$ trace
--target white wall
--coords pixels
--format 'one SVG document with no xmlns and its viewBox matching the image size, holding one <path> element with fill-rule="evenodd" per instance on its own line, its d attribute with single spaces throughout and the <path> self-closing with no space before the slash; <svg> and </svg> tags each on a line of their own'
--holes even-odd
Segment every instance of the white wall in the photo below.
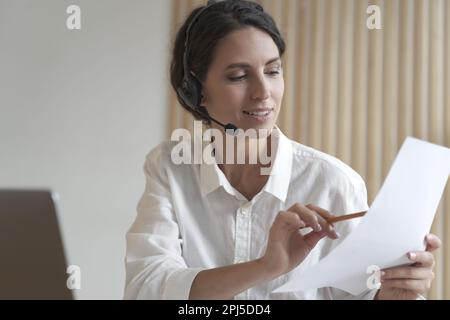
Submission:
<svg viewBox="0 0 450 320">
<path fill-rule="evenodd" d="M 142 170 L 145 155 L 165 137 L 166 119 L 170 18 L 170 0 L 75 0 L 0 0 L 0 188 L 11 187 L 21 188 L 44 187 L 58 192 L 60 196 L 60 214 L 69 263 L 81 266 L 81 289 L 76 293 L 79 299 L 122 299 L 124 274 L 125 234 L 136 214 L 135 207 L 144 187 L 144 176 Z M 81 6 L 81 31 L 71 31 L 66 28 L 67 8 L 71 3 Z"/>
</svg>

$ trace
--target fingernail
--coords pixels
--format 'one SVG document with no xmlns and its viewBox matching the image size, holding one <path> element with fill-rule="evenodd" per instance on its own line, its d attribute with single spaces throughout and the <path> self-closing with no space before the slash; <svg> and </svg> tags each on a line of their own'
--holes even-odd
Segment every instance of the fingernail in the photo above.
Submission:
<svg viewBox="0 0 450 320">
<path fill-rule="evenodd" d="M 319 225 L 321 224 L 317 225 L 316 230 L 316 232 L 320 232 L 322 229 L 323 228 Z"/>
<path fill-rule="evenodd" d="M 412 252 L 411 251 L 408 255 L 409 259 L 411 260 L 415 260 L 416 258 L 416 254 Z"/>
<path fill-rule="evenodd" d="M 336 237 L 336 238 L 340 238 L 340 234 L 336 231 L 334 231 L 334 233 Z"/>
</svg>

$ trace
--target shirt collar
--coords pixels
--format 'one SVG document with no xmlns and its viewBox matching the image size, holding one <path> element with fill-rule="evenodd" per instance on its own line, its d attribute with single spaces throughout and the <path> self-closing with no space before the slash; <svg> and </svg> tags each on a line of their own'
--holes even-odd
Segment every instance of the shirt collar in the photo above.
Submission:
<svg viewBox="0 0 450 320">
<path fill-rule="evenodd" d="M 282 132 L 278 127 L 275 127 L 274 132 L 276 139 L 278 143 L 275 160 L 272 169 L 271 174 L 263 190 L 273 195 L 283 202 L 285 202 L 290 182 L 291 174 L 292 170 L 293 154 L 292 143 Z"/>
<path fill-rule="evenodd" d="M 273 132 L 276 144 L 276 155 L 269 178 L 263 190 L 264 191 L 273 195 L 283 202 L 285 202 L 289 186 L 292 168 L 292 161 L 293 153 L 291 141 L 284 135 L 278 127 L 275 127 Z M 236 195 L 236 192 L 216 163 L 208 164 L 203 161 L 200 165 L 200 180 L 202 195 L 205 196 L 219 188 L 221 186 L 230 194 Z"/>
</svg>

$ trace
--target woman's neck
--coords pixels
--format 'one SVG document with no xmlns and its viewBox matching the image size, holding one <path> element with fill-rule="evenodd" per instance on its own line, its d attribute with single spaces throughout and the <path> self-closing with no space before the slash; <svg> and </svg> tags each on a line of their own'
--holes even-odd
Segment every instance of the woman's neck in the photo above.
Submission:
<svg viewBox="0 0 450 320">
<path fill-rule="evenodd" d="M 219 165 L 219 167 L 231 185 L 249 200 L 261 191 L 267 181 L 269 176 L 261 173 L 263 168 L 270 168 L 272 163 L 272 140 L 270 136 L 258 139 L 231 137 L 224 137 L 222 147 L 215 146 L 216 157 L 222 159 Z"/>
</svg>

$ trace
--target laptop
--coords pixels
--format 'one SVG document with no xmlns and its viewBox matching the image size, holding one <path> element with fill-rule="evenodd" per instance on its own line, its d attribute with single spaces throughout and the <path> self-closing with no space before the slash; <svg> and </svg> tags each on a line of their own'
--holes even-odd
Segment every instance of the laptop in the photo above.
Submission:
<svg viewBox="0 0 450 320">
<path fill-rule="evenodd" d="M 67 288 L 67 264 L 53 195 L 50 191 L 28 190 L 0 190 L 0 299 L 57 299 L 65 300 L 74 298 L 72 291 Z"/>
</svg>

